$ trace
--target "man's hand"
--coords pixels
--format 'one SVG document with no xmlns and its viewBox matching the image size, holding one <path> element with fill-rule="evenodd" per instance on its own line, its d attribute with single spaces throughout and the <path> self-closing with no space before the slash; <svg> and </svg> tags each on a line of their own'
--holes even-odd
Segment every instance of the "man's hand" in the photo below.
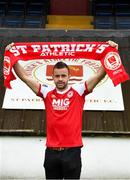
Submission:
<svg viewBox="0 0 130 180">
<path fill-rule="evenodd" d="M 12 43 L 6 46 L 5 50 L 9 50 L 13 47 L 14 43 L 13 41 Z"/>
<path fill-rule="evenodd" d="M 110 46 L 115 47 L 118 51 L 118 44 L 113 41 L 109 40 L 110 41 L 107 41 Z"/>
</svg>

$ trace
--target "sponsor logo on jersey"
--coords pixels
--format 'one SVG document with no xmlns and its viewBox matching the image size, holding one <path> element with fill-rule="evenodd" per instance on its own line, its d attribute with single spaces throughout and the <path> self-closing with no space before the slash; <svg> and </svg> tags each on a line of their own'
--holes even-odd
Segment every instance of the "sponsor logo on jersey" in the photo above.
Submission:
<svg viewBox="0 0 130 180">
<path fill-rule="evenodd" d="M 69 98 L 65 98 L 63 99 L 53 99 L 52 102 L 52 106 L 54 110 L 67 110 L 69 106 L 70 103 Z"/>
</svg>

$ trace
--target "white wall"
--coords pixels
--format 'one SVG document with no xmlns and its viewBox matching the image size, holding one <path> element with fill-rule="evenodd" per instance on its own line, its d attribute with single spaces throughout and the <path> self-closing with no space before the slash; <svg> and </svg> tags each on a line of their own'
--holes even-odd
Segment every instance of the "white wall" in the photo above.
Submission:
<svg viewBox="0 0 130 180">
<path fill-rule="evenodd" d="M 111 138 L 107 137 L 83 137 L 84 146 L 82 149 L 82 166 L 83 164 L 81 178 L 88 179 L 106 179 L 111 180 L 116 178 L 121 180 L 126 179 L 130 179 L 130 138 L 123 138 L 115 137 Z M 30 180 L 37 179 L 44 179 L 45 177 L 43 165 L 44 158 L 45 142 L 45 138 L 35 137 L 0 137 L 0 180 L 7 179 L 25 179 Z"/>
</svg>

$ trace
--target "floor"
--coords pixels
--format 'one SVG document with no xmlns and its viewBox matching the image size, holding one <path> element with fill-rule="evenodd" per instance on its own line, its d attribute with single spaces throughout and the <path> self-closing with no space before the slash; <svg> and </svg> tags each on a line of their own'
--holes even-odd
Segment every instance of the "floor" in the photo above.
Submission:
<svg viewBox="0 0 130 180">
<path fill-rule="evenodd" d="M 130 138 L 120 137 L 83 137 L 84 146 L 82 149 L 82 168 L 81 179 L 92 180 L 130 180 Z M 1 136 L 0 139 L 0 180 L 40 180 L 45 178 L 43 166 L 44 155 L 45 145 L 45 138 L 41 137 L 13 137 Z"/>
</svg>

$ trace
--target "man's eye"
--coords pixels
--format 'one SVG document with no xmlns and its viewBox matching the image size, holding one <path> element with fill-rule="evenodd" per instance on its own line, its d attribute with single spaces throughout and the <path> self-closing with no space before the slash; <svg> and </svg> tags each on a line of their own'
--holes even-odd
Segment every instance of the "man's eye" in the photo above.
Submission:
<svg viewBox="0 0 130 180">
<path fill-rule="evenodd" d="M 60 78 L 59 77 L 65 78 L 67 76 L 65 75 L 55 75 L 56 78 Z"/>
<path fill-rule="evenodd" d="M 62 77 L 66 77 L 66 75 L 62 75 Z"/>
<path fill-rule="evenodd" d="M 55 75 L 56 78 L 61 77 L 59 75 Z"/>
</svg>

